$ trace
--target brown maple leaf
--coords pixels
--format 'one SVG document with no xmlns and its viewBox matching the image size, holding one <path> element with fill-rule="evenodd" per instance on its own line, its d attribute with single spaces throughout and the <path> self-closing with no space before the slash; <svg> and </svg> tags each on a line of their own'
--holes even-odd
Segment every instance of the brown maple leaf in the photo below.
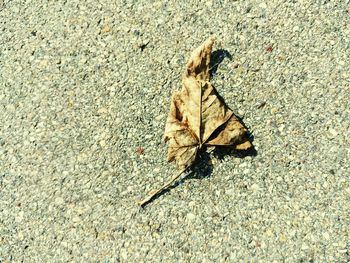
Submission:
<svg viewBox="0 0 350 263">
<path fill-rule="evenodd" d="M 160 188 L 151 192 L 140 204 L 143 205 L 149 201 L 156 195 L 168 187 L 188 168 L 193 164 L 199 151 L 205 146 L 232 146 L 238 150 L 247 150 L 252 146 L 247 137 L 247 130 L 239 121 L 230 109 L 218 97 L 214 88 L 209 81 L 209 72 L 210 58 L 214 42 L 214 38 L 209 38 L 191 54 L 190 58 L 187 64 L 183 79 L 182 90 L 174 92 L 166 124 L 164 136 L 165 141 L 169 143 L 168 154 L 168 161 L 175 161 L 177 165 L 179 172 L 172 177 L 169 181 Z"/>
</svg>

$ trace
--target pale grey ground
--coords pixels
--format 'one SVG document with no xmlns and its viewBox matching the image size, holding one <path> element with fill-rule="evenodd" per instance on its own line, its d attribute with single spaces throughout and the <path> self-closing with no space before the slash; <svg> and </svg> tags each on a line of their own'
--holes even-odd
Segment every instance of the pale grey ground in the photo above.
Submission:
<svg viewBox="0 0 350 263">
<path fill-rule="evenodd" d="M 258 262 L 350 262 L 350 135 L 350 4 L 345 1 L 219 1 L 168 1 L 104 1 L 100 4 L 95 1 L 15 1 L 2 0 L 0 16 L 0 121 L 0 262 Z M 223 60 L 212 80 L 221 96 L 253 133 L 257 155 L 240 158 L 229 152 L 221 159 L 211 154 L 212 172 L 207 166 L 205 158 L 197 166 L 193 176 L 157 199 L 141 212 L 135 203 L 147 192 L 162 183 L 175 172 L 175 166 L 166 162 L 167 147 L 162 138 L 171 92 L 181 85 L 181 75 L 190 52 L 210 35 L 215 35 L 217 40 L 215 48 L 227 50 L 232 56 Z M 145 148 L 142 156 L 135 151 L 138 147 Z"/>
</svg>

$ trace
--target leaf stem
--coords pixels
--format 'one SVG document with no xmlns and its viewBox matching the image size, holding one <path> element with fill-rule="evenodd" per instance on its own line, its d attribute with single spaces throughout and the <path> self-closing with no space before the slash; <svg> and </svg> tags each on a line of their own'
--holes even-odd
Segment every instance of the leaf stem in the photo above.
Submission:
<svg viewBox="0 0 350 263">
<path fill-rule="evenodd" d="M 146 197 L 138 203 L 141 206 L 143 206 L 149 202 L 157 195 L 164 191 L 166 189 L 173 184 L 173 182 L 179 178 L 187 169 L 189 167 L 185 167 L 185 168 L 181 170 L 177 173 L 168 181 L 161 187 L 158 189 L 150 191 Z"/>
</svg>

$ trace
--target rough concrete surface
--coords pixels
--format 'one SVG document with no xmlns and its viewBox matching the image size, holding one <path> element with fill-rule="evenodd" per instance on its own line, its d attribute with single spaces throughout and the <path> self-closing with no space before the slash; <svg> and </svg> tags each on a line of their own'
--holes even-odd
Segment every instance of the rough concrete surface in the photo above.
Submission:
<svg viewBox="0 0 350 263">
<path fill-rule="evenodd" d="M 1 0 L 0 8 L 0 262 L 350 262 L 350 1 L 303 0 L 293 1 L 120 1 L 49 1 Z M 136 204 L 147 192 L 159 186 L 175 173 L 175 165 L 166 161 L 167 146 L 162 139 L 171 93 L 181 86 L 181 75 L 191 51 L 212 34 L 217 38 L 215 48 L 218 64 L 211 81 L 227 104 L 244 122 L 251 132 L 256 154 L 240 155 L 228 149 L 202 154 L 191 175 L 141 209 Z"/>
</svg>

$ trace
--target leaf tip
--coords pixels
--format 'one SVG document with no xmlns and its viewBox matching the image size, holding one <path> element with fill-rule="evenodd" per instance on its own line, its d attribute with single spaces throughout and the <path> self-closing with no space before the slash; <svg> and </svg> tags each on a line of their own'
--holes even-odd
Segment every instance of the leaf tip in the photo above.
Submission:
<svg viewBox="0 0 350 263">
<path fill-rule="evenodd" d="M 209 73 L 208 75 L 209 69 L 210 59 L 212 51 L 213 46 L 215 41 L 215 36 L 211 36 L 206 40 L 197 48 L 193 51 L 186 65 L 186 72 L 185 76 L 192 76 L 196 78 L 197 79 L 208 79 L 209 77 Z"/>
<path fill-rule="evenodd" d="M 236 150 L 240 150 L 244 151 L 250 149 L 252 146 L 251 142 L 248 140 L 243 143 L 236 145 L 235 148 Z"/>
</svg>

